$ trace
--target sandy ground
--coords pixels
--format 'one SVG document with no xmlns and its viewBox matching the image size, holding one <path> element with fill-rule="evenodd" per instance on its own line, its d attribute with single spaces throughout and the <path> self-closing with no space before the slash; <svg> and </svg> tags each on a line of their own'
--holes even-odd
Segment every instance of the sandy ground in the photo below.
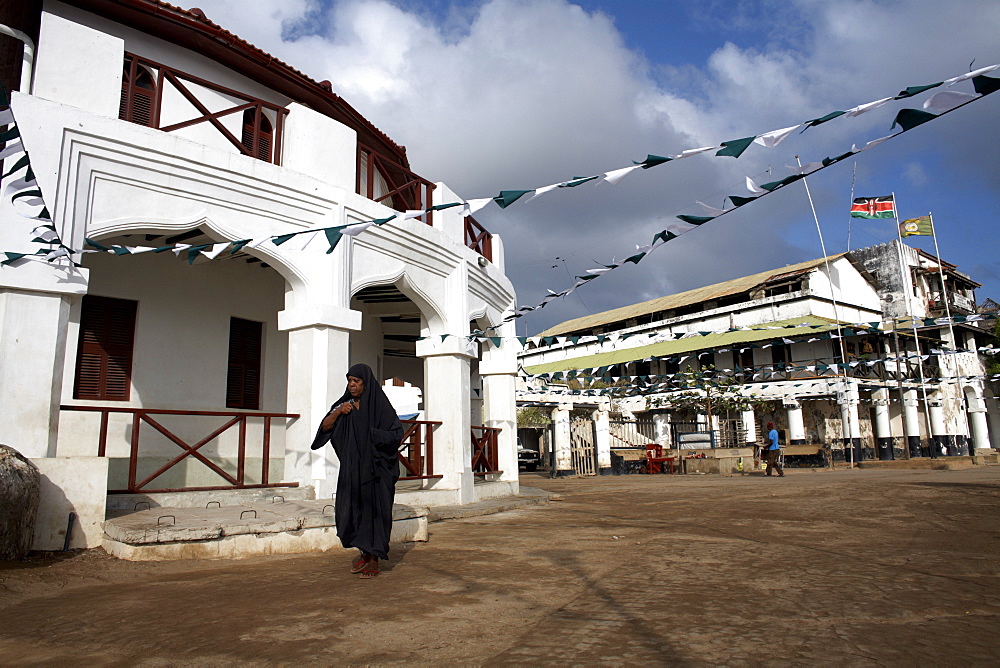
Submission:
<svg viewBox="0 0 1000 668">
<path fill-rule="evenodd" d="M 561 493 L 562 500 L 497 515 L 431 524 L 430 543 L 395 547 L 384 575 L 366 582 L 348 574 L 351 552 L 227 561 L 136 563 L 118 561 L 97 550 L 67 555 L 35 555 L 26 562 L 0 562 L 0 665 L 142 665 L 409 664 L 684 665 L 1000 665 L 1000 466 L 960 471 L 791 471 L 785 478 L 700 476 L 639 476 L 554 480 L 523 473 L 522 483 Z"/>
</svg>

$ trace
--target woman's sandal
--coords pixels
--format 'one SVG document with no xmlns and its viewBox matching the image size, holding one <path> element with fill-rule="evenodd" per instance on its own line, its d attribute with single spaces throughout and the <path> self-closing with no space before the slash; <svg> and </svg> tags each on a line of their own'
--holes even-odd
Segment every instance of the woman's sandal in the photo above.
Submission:
<svg viewBox="0 0 1000 668">
<path fill-rule="evenodd" d="M 372 557 L 364 566 L 360 572 L 360 579 L 368 579 L 376 577 L 380 574 L 380 571 L 377 557 Z"/>
<path fill-rule="evenodd" d="M 352 562 L 351 574 L 357 574 L 363 571 L 368 563 L 370 558 L 362 553 L 357 559 Z"/>
</svg>

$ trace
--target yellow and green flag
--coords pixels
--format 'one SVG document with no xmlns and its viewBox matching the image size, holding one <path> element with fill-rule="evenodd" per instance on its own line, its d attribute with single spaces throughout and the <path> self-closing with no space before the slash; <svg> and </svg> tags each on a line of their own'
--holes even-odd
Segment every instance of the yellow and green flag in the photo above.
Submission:
<svg viewBox="0 0 1000 668">
<path fill-rule="evenodd" d="M 900 229 L 900 233 L 902 237 L 915 236 L 933 236 L 933 230 L 930 216 L 928 215 L 902 221 L 899 225 Z"/>
</svg>

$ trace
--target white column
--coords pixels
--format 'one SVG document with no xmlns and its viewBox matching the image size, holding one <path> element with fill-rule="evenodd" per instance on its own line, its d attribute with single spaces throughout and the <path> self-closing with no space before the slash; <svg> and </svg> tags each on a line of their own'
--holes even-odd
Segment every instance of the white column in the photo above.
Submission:
<svg viewBox="0 0 1000 668">
<path fill-rule="evenodd" d="M 745 431 L 745 443 L 748 445 L 756 444 L 757 440 L 756 435 L 756 418 L 755 413 L 752 409 L 741 411 L 741 417 Z"/>
<path fill-rule="evenodd" d="M 903 392 L 904 427 L 906 435 L 910 458 L 921 456 L 920 439 L 920 420 L 918 407 L 919 403 L 918 392 L 914 389 L 908 389 Z"/>
<path fill-rule="evenodd" d="M 75 274 L 30 261 L 26 266 L 4 268 L 0 277 L 0 442 L 12 447 L 28 458 L 55 457 L 61 401 L 64 383 L 69 385 L 67 397 L 72 390 L 73 377 L 64 378 L 65 359 L 69 324 L 70 301 L 85 293 L 87 282 L 86 270 L 81 269 Z M 92 455 L 97 455 L 97 444 L 95 439 Z"/>
<path fill-rule="evenodd" d="M 979 397 L 967 398 L 968 406 L 968 414 L 970 426 L 972 430 L 974 453 L 979 455 L 992 453 L 989 435 L 989 431 L 986 410 L 986 405 L 984 399 Z"/>
<path fill-rule="evenodd" d="M 570 413 L 573 404 L 561 404 L 552 411 L 553 445 L 555 456 L 555 467 L 554 476 L 564 476 L 576 474 L 572 462 L 570 424 Z"/>
<path fill-rule="evenodd" d="M 668 448 L 672 447 L 671 432 L 670 418 L 669 414 L 664 414 L 658 413 L 653 416 L 656 443 L 664 447 Z"/>
<path fill-rule="evenodd" d="M 943 407 L 941 401 L 937 399 L 931 399 L 929 407 L 929 416 L 931 424 L 932 438 L 933 442 L 932 447 L 932 456 L 948 455 L 952 454 L 948 446 Z"/>
<path fill-rule="evenodd" d="M 515 391 L 516 387 L 516 358 L 512 358 L 510 365 L 484 361 L 480 363 L 480 373 L 483 389 L 483 426 L 501 429 L 498 436 L 499 461 L 498 466 L 503 472 L 500 479 L 514 482 L 518 481 L 517 438 L 517 425 Z"/>
<path fill-rule="evenodd" d="M 417 355 L 424 358 L 424 401 L 426 420 L 443 422 L 434 431 L 434 473 L 445 476 L 433 486 L 437 489 L 455 490 L 455 503 L 463 504 L 474 501 L 474 478 L 471 467 L 470 360 L 476 356 L 473 345 L 466 339 L 451 337 L 442 342 L 438 336 L 417 342 Z"/>
<path fill-rule="evenodd" d="M 786 401 L 785 405 L 788 424 L 789 426 L 789 445 L 805 444 L 805 431 L 801 404 L 796 401 Z"/>
<path fill-rule="evenodd" d="M 287 412 L 300 414 L 299 418 L 288 423 L 285 436 L 284 481 L 314 485 L 318 499 L 332 497 L 336 489 L 339 462 L 331 446 L 312 451 L 310 447 L 321 420 L 346 388 L 346 374 L 351 362 L 348 358 L 350 331 L 360 329 L 362 315 L 358 312 L 330 307 L 329 309 L 287 309 L 278 313 L 278 328 L 288 332 Z"/>
<path fill-rule="evenodd" d="M 877 456 L 879 460 L 893 460 L 893 447 L 889 411 L 889 394 L 887 389 L 880 389 L 872 392 L 872 400 L 875 412 L 875 435 Z"/>
<path fill-rule="evenodd" d="M 597 454 L 598 475 L 611 475 L 610 431 L 609 418 L 610 406 L 606 405 L 602 405 L 592 413 L 592 417 L 594 424 L 595 447 Z"/>
</svg>

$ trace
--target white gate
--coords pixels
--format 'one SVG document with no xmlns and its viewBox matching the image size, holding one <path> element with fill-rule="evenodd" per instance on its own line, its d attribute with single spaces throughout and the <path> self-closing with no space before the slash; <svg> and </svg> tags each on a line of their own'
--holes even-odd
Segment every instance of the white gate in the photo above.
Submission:
<svg viewBox="0 0 1000 668">
<path fill-rule="evenodd" d="M 577 475 L 586 476 L 596 475 L 596 455 L 595 451 L 593 422 L 586 418 L 576 418 L 571 421 L 571 453 L 573 466 Z"/>
</svg>

